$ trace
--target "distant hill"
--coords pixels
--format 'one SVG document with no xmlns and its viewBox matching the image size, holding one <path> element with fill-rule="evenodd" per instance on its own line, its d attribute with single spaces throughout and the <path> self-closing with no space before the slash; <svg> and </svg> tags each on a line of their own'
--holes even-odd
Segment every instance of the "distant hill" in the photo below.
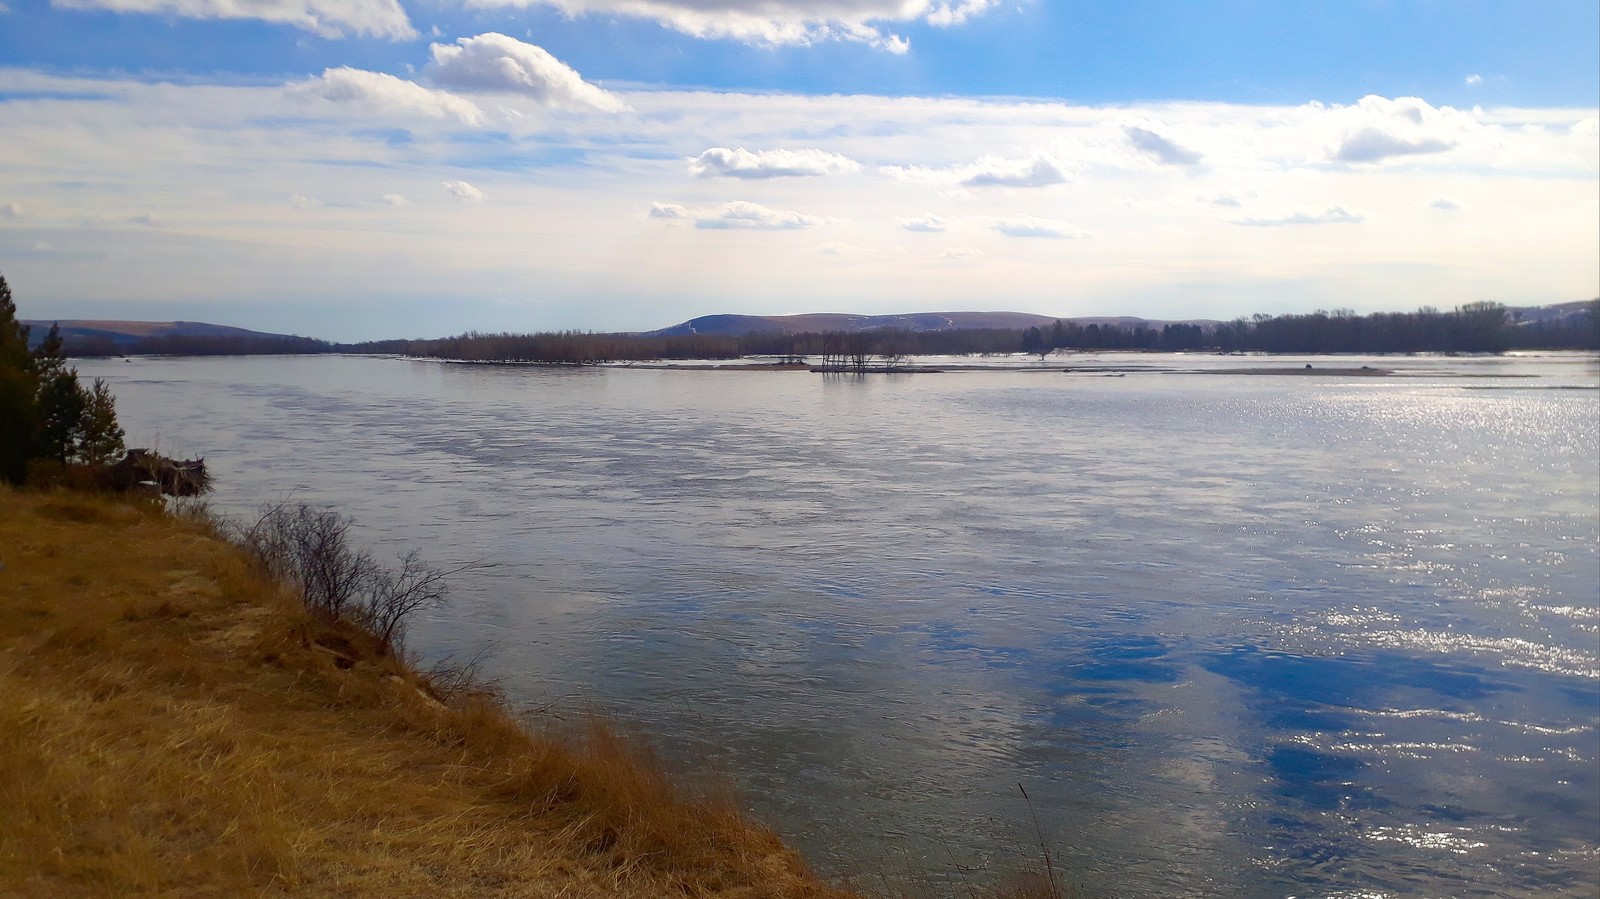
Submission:
<svg viewBox="0 0 1600 899">
<path fill-rule="evenodd" d="M 811 333 L 868 331 L 895 329 L 917 332 L 988 329 L 1018 329 L 1052 326 L 1058 317 L 1016 312 L 925 312 L 890 315 L 870 315 L 839 313 L 818 313 L 767 316 L 732 314 L 706 315 L 654 331 L 646 332 L 646 336 L 677 336 L 695 334 L 740 336 L 757 333 Z M 1158 328 L 1170 322 L 1126 316 L 1060 318 L 1086 326 L 1092 324 L 1132 327 L 1141 324 Z M 1211 324 L 1215 322 L 1195 320 L 1183 322 L 1190 324 Z"/>
<path fill-rule="evenodd" d="M 43 341 L 52 324 L 59 325 L 67 356 L 136 355 L 140 354 L 203 355 L 281 354 L 327 352 L 332 345 L 316 339 L 199 322 L 173 321 L 156 322 L 109 320 L 23 320 L 22 324 L 29 326 L 29 345 L 36 347 Z"/>
<path fill-rule="evenodd" d="M 118 347 L 137 344 L 150 338 L 188 337 L 237 338 L 251 340 L 279 340 L 302 339 L 293 336 L 263 332 L 228 326 L 198 322 L 176 321 L 74 320 L 25 320 L 21 323 L 30 327 L 29 342 L 35 346 L 43 339 L 52 324 L 59 325 L 62 338 L 69 343 L 91 339 L 106 340 Z"/>
<path fill-rule="evenodd" d="M 1593 299 L 1538 306 L 1510 307 L 1509 311 L 1514 322 L 1520 326 L 1538 322 L 1559 321 L 1587 314 L 1600 299 Z"/>
</svg>

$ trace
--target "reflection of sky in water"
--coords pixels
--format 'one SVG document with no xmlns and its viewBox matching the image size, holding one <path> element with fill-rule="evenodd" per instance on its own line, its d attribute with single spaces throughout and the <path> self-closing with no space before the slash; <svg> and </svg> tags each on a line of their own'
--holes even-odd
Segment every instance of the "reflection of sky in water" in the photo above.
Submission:
<svg viewBox="0 0 1600 899">
<path fill-rule="evenodd" d="M 1048 837 L 1084 885 L 1128 894 L 1382 896 L 1405 894 L 1593 895 L 1600 852 L 1598 409 L 1592 390 L 1548 389 L 1600 381 L 1593 360 L 1387 359 L 1370 364 L 1412 369 L 1404 379 L 1250 378 L 1138 373 L 1121 378 L 1005 373 L 849 378 L 763 373 L 539 370 L 328 358 L 83 363 L 84 375 L 111 377 L 128 430 L 142 440 L 156 430 L 167 452 L 207 454 L 223 484 L 217 503 L 241 511 L 284 496 L 337 503 L 383 548 L 419 546 L 439 562 L 484 558 L 488 566 L 458 581 L 456 606 L 416 632 L 430 653 L 494 644 L 493 666 L 520 700 L 561 709 L 592 700 L 651 732 L 670 755 L 736 777 L 759 810 L 837 874 L 1015 864 L 1037 841 L 1016 784 L 1025 784 Z M 1239 360 L 1184 356 L 1183 367 L 1237 367 Z M 1368 359 L 1312 361 L 1351 368 Z"/>
</svg>

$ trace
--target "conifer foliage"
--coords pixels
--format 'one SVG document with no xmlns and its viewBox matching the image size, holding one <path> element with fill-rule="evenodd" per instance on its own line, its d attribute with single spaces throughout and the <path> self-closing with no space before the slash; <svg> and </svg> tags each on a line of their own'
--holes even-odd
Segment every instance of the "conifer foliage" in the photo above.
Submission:
<svg viewBox="0 0 1600 899">
<path fill-rule="evenodd" d="M 31 462 L 104 466 L 116 460 L 124 452 L 123 431 L 117 423 L 113 398 L 106 384 L 98 378 L 87 390 L 79 381 L 76 370 L 67 365 L 58 328 L 53 326 L 36 351 L 28 348 L 28 328 L 18 321 L 13 296 L 5 278 L 0 274 L 0 479 L 18 485 L 27 479 Z"/>
</svg>

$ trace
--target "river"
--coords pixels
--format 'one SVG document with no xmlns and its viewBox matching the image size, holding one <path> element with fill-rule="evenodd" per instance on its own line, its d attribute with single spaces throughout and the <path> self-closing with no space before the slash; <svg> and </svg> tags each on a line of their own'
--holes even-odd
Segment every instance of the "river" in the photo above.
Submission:
<svg viewBox="0 0 1600 899">
<path fill-rule="evenodd" d="M 467 365 L 341 356 L 80 361 L 80 373 L 109 380 L 130 443 L 208 460 L 218 509 L 239 516 L 281 499 L 333 505 L 357 520 L 357 537 L 384 555 L 415 548 L 439 565 L 477 564 L 454 579 L 453 602 L 414 627 L 411 645 L 426 658 L 478 652 L 521 707 L 563 716 L 596 705 L 635 727 L 674 763 L 721 773 L 824 873 L 870 886 L 881 873 L 951 895 L 1034 861 L 1041 842 L 1090 896 L 1595 896 L 1600 880 L 1600 366 L 1593 355 L 1380 359 L 1073 358 L 1085 372 L 958 371 L 904 375 Z M 1238 366 L 1397 369 L 1391 377 L 1257 376 L 1193 373 Z"/>
</svg>

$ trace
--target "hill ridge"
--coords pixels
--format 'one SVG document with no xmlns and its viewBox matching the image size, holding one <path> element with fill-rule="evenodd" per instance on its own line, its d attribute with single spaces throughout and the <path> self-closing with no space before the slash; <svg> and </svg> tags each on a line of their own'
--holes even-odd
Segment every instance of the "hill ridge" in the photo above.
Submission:
<svg viewBox="0 0 1600 899">
<path fill-rule="evenodd" d="M 693 334 L 742 335 L 761 332 L 798 333 L 840 331 L 866 331 L 896 328 L 913 331 L 966 330 L 994 328 L 1019 330 L 1031 327 L 1048 327 L 1057 321 L 1130 327 L 1141 324 L 1157 328 L 1176 321 L 1126 316 L 1052 316 L 1033 313 L 1001 311 L 944 311 L 882 314 L 840 313 L 806 313 L 782 315 L 757 315 L 722 313 L 701 316 L 660 329 L 644 332 L 645 336 L 676 336 Z M 1181 324 L 1216 324 L 1214 320 L 1188 319 Z"/>
</svg>

